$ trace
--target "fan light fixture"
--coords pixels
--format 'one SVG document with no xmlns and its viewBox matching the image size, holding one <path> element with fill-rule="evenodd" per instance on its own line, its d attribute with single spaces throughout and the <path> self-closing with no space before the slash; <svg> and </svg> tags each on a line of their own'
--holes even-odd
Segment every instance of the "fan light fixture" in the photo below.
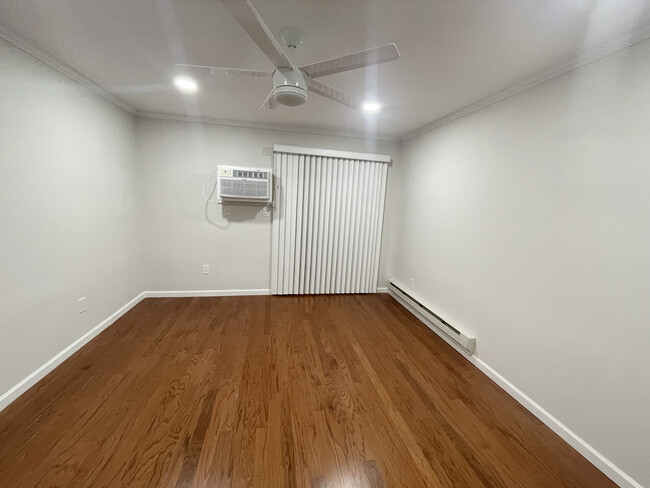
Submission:
<svg viewBox="0 0 650 488">
<path fill-rule="evenodd" d="M 375 114 L 380 112 L 382 107 L 380 103 L 374 102 L 364 102 L 362 106 L 363 111 L 370 114 Z"/>
<path fill-rule="evenodd" d="M 174 84 L 178 90 L 184 93 L 188 94 L 192 94 L 198 92 L 198 85 L 195 80 L 187 76 L 178 76 L 174 78 Z"/>
</svg>

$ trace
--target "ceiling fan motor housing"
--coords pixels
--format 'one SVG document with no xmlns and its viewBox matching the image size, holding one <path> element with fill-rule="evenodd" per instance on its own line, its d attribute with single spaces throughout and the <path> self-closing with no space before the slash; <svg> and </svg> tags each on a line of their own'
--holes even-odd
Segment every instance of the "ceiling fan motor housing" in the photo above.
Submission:
<svg viewBox="0 0 650 488">
<path fill-rule="evenodd" d="M 273 96 L 278 103 L 288 106 L 297 106 L 302 104 L 308 99 L 307 82 L 304 73 L 298 69 L 284 68 L 277 68 L 273 74 L 273 84 L 274 82 Z"/>
</svg>

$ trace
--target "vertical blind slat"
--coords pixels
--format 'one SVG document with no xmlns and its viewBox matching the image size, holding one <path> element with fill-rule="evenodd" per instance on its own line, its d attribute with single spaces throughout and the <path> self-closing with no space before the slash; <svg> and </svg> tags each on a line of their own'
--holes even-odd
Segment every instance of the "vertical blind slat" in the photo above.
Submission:
<svg viewBox="0 0 650 488">
<path fill-rule="evenodd" d="M 330 252 L 330 262 L 329 264 L 331 272 L 328 278 L 327 289 L 327 293 L 335 293 L 335 285 L 338 251 L 338 242 L 341 200 L 341 190 L 342 192 L 340 174 L 341 161 L 337 158 L 333 167 L 334 173 L 333 179 L 334 183 L 334 188 L 333 192 L 334 196 L 334 207 L 332 223 L 331 224 L 332 240 Z"/>
<path fill-rule="evenodd" d="M 310 158 L 314 175 L 313 179 L 314 187 L 313 197 L 311 198 L 314 204 L 314 213 L 313 236 L 311 248 L 310 284 L 309 293 L 315 293 L 316 273 L 316 265 L 318 261 L 318 257 L 317 255 L 319 234 L 320 220 L 319 218 L 320 202 L 319 198 L 320 194 L 320 167 L 318 164 L 318 158 L 314 156 Z"/>
<path fill-rule="evenodd" d="M 271 294 L 278 294 L 277 284 L 278 280 L 278 252 L 274 249 L 271 256 Z M 280 226 L 279 213 L 277 209 L 274 209 L 272 213 L 272 242 L 273 248 L 279 241 L 279 230 Z M 277 179 L 278 163 L 279 153 L 274 153 L 274 166 L 276 173 L 276 179 L 274 182 L 274 189 L 273 187 L 275 201 L 276 200 L 277 202 L 279 189 L 279 180 Z"/>
<path fill-rule="evenodd" d="M 346 290 L 345 285 L 345 269 L 347 257 L 347 244 L 349 236 L 350 192 L 351 187 L 350 182 L 351 168 L 350 161 L 346 160 L 342 169 L 343 173 L 345 191 L 340 197 L 343 203 L 340 225 L 341 227 L 341 232 L 339 252 L 339 261 L 337 265 L 337 293 L 342 293 Z"/>
<path fill-rule="evenodd" d="M 350 264 L 350 288 L 351 292 L 355 293 L 359 290 L 356 289 L 357 265 L 357 261 L 359 254 L 359 243 L 362 236 L 360 231 L 361 211 L 361 202 L 363 197 L 363 193 L 362 189 L 363 185 L 363 166 L 356 161 L 355 160 L 357 174 L 355 196 L 355 203 L 353 227 L 354 231 L 352 234 L 353 238 L 352 257 Z"/>
<path fill-rule="evenodd" d="M 335 170 L 335 160 L 329 157 L 328 164 L 328 182 L 329 186 L 328 199 L 328 214 L 326 223 L 325 223 L 327 231 L 327 242 L 325 256 L 325 265 L 326 273 L 324 273 L 324 277 L 322 289 L 322 293 L 329 293 L 329 283 L 332 272 L 331 266 L 333 261 L 332 256 L 333 230 L 335 205 L 336 205 Z"/>
<path fill-rule="evenodd" d="M 347 199 L 348 183 L 347 174 L 349 166 L 346 160 L 341 160 L 340 167 L 341 192 L 339 196 L 340 209 L 337 221 L 338 223 L 337 228 L 339 229 L 337 246 L 336 251 L 336 259 L 334 293 L 342 293 L 341 281 L 343 258 L 343 246 L 345 234 L 345 230 L 347 210 Z"/>
<path fill-rule="evenodd" d="M 286 239 L 287 239 L 286 245 L 285 264 L 284 293 L 290 295 L 293 276 L 294 255 L 293 255 L 295 244 L 295 212 L 294 214 L 296 200 L 293 196 L 296 188 L 296 181 L 293 172 L 295 155 L 288 155 L 286 171 L 287 171 L 288 186 L 286 208 L 287 213 L 285 226 L 287 227 Z"/>
<path fill-rule="evenodd" d="M 309 183 L 309 173 L 310 165 L 304 163 L 306 158 L 303 155 L 303 177 L 302 175 L 303 192 L 301 196 L 302 213 L 303 217 L 301 237 L 301 248 L 299 272 L 299 287 L 296 293 L 304 294 L 304 284 L 306 268 L 301 264 L 304 263 L 306 258 L 307 233 L 309 222 L 308 207 L 309 197 L 308 199 Z"/>
<path fill-rule="evenodd" d="M 350 286 L 351 270 L 350 264 L 353 258 L 351 249 L 353 248 L 354 240 L 354 217 L 356 205 L 356 198 L 357 166 L 355 161 L 350 161 L 350 186 L 348 198 L 349 206 L 349 212 L 347 218 L 347 235 L 344 254 L 345 258 L 343 273 L 343 289 L 347 291 L 351 290 Z"/>
<path fill-rule="evenodd" d="M 365 287 L 368 291 L 373 288 L 372 279 L 372 268 L 374 264 L 374 242 L 376 238 L 378 211 L 377 213 L 378 205 L 378 198 L 377 191 L 379 186 L 378 169 L 377 162 L 372 162 L 372 179 L 371 192 L 372 196 L 371 201 L 371 216 L 370 237 L 368 257 L 368 263 L 366 267 L 365 280 Z"/>
<path fill-rule="evenodd" d="M 276 202 L 277 210 L 279 217 L 279 226 L 278 263 L 278 283 L 277 285 L 278 293 L 284 293 L 283 287 L 284 279 L 284 258 L 286 246 L 285 241 L 287 224 L 286 223 L 286 196 L 287 192 L 285 168 L 287 155 L 283 153 L 280 157 L 278 174 L 279 182 L 281 186 L 278 202 Z"/>
<path fill-rule="evenodd" d="M 309 199 L 308 197 L 309 214 L 308 231 L 306 252 L 307 254 L 307 258 L 304 264 L 305 270 L 305 293 L 311 293 L 311 289 L 310 282 L 313 271 L 312 270 L 312 257 L 313 235 L 315 223 L 314 212 L 315 205 L 313 197 L 315 190 L 315 168 L 313 162 L 313 156 L 306 156 L 306 164 L 309 168 Z"/>
<path fill-rule="evenodd" d="M 387 166 L 382 164 L 381 170 L 380 191 L 378 192 L 379 198 L 379 203 L 378 207 L 379 211 L 379 215 L 377 222 L 378 227 L 375 242 L 375 251 L 374 256 L 375 262 L 373 268 L 373 286 L 375 286 L 378 280 L 379 266 L 380 250 L 383 227 L 386 182 L 387 178 Z"/>
<path fill-rule="evenodd" d="M 357 258 L 356 267 L 357 271 L 356 278 L 356 292 L 362 292 L 362 277 L 367 253 L 368 235 L 368 209 L 369 211 L 368 203 L 370 186 L 369 188 L 369 174 L 370 164 L 363 164 L 362 168 L 363 170 L 362 188 L 361 209 L 359 253 Z"/>
<path fill-rule="evenodd" d="M 372 192 L 373 188 L 372 173 L 372 163 L 365 164 L 367 173 L 365 188 L 366 195 L 365 202 L 366 209 L 364 213 L 364 226 L 363 251 L 360 258 L 359 287 L 360 292 L 365 293 L 367 288 L 366 272 L 368 265 L 371 238 L 370 234 L 372 217 Z"/>
<path fill-rule="evenodd" d="M 296 200 L 296 210 L 295 227 L 296 227 L 294 260 L 293 281 L 292 293 L 299 294 L 300 264 L 302 261 L 301 257 L 302 247 L 302 229 L 304 222 L 302 213 L 304 197 L 304 186 L 303 182 L 304 174 L 304 155 L 299 155 L 297 159 L 297 167 L 296 171 L 297 175 L 297 189 L 296 193 L 298 197 Z"/>
<path fill-rule="evenodd" d="M 325 179 L 324 184 L 326 189 L 325 193 L 324 206 L 325 209 L 323 225 L 324 231 L 323 248 L 321 264 L 322 274 L 321 272 L 320 293 L 327 293 L 326 284 L 330 270 L 328 265 L 329 263 L 329 248 L 331 239 L 330 224 L 330 217 L 332 205 L 332 159 L 327 157 L 325 167 Z"/>
</svg>

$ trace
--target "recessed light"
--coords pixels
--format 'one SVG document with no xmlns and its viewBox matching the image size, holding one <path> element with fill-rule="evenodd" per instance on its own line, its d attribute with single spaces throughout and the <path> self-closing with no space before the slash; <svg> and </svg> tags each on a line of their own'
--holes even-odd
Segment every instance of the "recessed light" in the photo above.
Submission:
<svg viewBox="0 0 650 488">
<path fill-rule="evenodd" d="M 174 78 L 174 84 L 178 90 L 184 93 L 191 94 L 198 92 L 198 85 L 195 80 L 187 76 L 178 76 Z"/>
<path fill-rule="evenodd" d="M 367 112 L 365 113 L 375 114 L 381 111 L 382 105 L 377 102 L 364 102 L 362 106 L 363 111 Z"/>
</svg>

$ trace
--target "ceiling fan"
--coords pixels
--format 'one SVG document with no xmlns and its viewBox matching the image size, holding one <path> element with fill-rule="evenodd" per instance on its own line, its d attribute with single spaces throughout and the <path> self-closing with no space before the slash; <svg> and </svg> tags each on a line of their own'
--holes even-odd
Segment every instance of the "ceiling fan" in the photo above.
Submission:
<svg viewBox="0 0 650 488">
<path fill-rule="evenodd" d="M 273 109 L 279 105 L 296 106 L 303 104 L 308 98 L 309 91 L 356 109 L 361 108 L 361 103 L 353 97 L 314 79 L 320 77 L 399 59 L 400 54 L 395 44 L 388 44 L 375 48 L 299 67 L 295 65 L 282 48 L 249 0 L 221 0 L 224 5 L 271 62 L 276 69 L 271 73 L 262 71 L 188 64 L 175 64 L 180 67 L 208 70 L 212 74 L 261 77 L 272 76 L 273 88 L 261 106 Z M 302 42 L 302 33 L 296 29 L 286 28 L 281 31 L 281 38 L 289 50 L 296 49 Z"/>
</svg>

